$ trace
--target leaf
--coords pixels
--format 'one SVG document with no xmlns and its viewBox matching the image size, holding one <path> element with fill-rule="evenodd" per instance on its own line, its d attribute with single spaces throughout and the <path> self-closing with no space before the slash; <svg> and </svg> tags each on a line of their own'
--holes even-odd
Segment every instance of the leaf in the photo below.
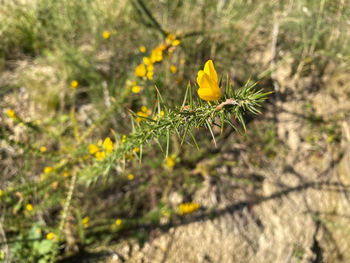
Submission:
<svg viewBox="0 0 350 263">
<path fill-rule="evenodd" d="M 37 251 L 39 255 L 45 255 L 51 252 L 52 248 L 54 244 L 55 243 L 51 240 L 48 240 L 46 239 L 34 244 L 34 250 L 36 250 Z"/>
</svg>

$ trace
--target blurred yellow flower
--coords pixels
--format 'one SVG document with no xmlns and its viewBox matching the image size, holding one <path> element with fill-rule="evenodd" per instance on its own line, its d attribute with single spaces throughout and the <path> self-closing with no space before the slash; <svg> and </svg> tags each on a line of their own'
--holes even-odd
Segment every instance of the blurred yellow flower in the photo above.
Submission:
<svg viewBox="0 0 350 263">
<path fill-rule="evenodd" d="M 64 171 L 63 174 L 64 177 L 68 177 L 69 176 L 69 172 L 68 171 Z"/>
<path fill-rule="evenodd" d="M 148 73 L 147 71 L 147 78 L 148 80 L 152 80 L 153 78 L 154 72 L 153 71 L 149 71 Z"/>
<path fill-rule="evenodd" d="M 52 240 L 55 239 L 55 234 L 53 232 L 49 232 L 46 236 L 46 237 L 48 240 Z"/>
<path fill-rule="evenodd" d="M 138 113 L 137 111 L 137 116 L 140 116 L 136 118 L 137 123 L 138 122 L 140 122 L 144 119 L 141 117 L 148 117 L 148 114 L 146 112 L 140 111 Z"/>
<path fill-rule="evenodd" d="M 163 117 L 165 113 L 163 112 L 165 111 L 161 110 L 160 115 L 162 117 Z"/>
<path fill-rule="evenodd" d="M 152 63 L 159 62 L 163 60 L 162 49 L 158 48 L 155 48 L 154 50 L 153 48 L 150 59 Z"/>
<path fill-rule="evenodd" d="M 154 70 L 154 65 L 151 63 L 147 65 L 147 71 L 149 71 L 149 72 Z"/>
<path fill-rule="evenodd" d="M 104 39 L 108 39 L 110 36 L 110 32 L 108 31 L 104 31 L 103 33 L 103 37 Z"/>
<path fill-rule="evenodd" d="M 134 178 L 134 176 L 131 172 L 128 176 L 129 181 L 130 180 L 133 180 Z"/>
<path fill-rule="evenodd" d="M 17 117 L 14 110 L 10 109 L 6 111 L 8 112 L 7 113 L 8 117 L 9 117 L 16 120 L 17 118 Z"/>
<path fill-rule="evenodd" d="M 92 144 L 91 143 L 88 147 L 89 151 L 90 154 L 94 154 L 99 151 L 99 149 L 96 145 Z"/>
<path fill-rule="evenodd" d="M 44 168 L 44 173 L 46 174 L 50 173 L 53 169 L 53 167 L 48 166 Z"/>
<path fill-rule="evenodd" d="M 151 60 L 149 60 L 151 59 L 147 57 L 143 57 L 143 60 L 144 64 L 148 66 L 152 64 Z"/>
<path fill-rule="evenodd" d="M 141 111 L 145 113 L 149 112 L 148 111 L 148 108 L 147 107 L 143 105 L 141 108 Z"/>
<path fill-rule="evenodd" d="M 138 147 L 136 147 L 132 150 L 136 153 L 138 153 L 140 150 L 140 148 Z"/>
<path fill-rule="evenodd" d="M 109 155 L 113 150 L 114 146 L 113 148 L 113 143 L 111 139 L 108 137 L 104 140 L 103 145 L 103 146 L 106 150 Z"/>
<path fill-rule="evenodd" d="M 125 143 L 126 141 L 127 136 L 125 135 L 126 134 L 122 135 L 122 143 Z"/>
<path fill-rule="evenodd" d="M 2 195 L 2 190 L 0 188 L 0 198 Z"/>
<path fill-rule="evenodd" d="M 79 84 L 78 81 L 74 80 L 73 80 L 70 85 L 70 88 L 75 89 L 77 88 Z"/>
<path fill-rule="evenodd" d="M 119 226 L 122 224 L 122 220 L 121 219 L 117 219 L 115 222 L 116 225 Z"/>
<path fill-rule="evenodd" d="M 159 50 L 164 51 L 167 47 L 167 45 L 166 45 L 162 43 L 158 45 L 157 49 L 161 49 Z"/>
<path fill-rule="evenodd" d="M 41 152 L 46 152 L 47 150 L 48 149 L 44 146 L 41 146 L 40 149 Z"/>
<path fill-rule="evenodd" d="M 177 67 L 174 65 L 173 64 L 170 68 L 171 72 L 175 74 L 177 71 Z"/>
<path fill-rule="evenodd" d="M 26 210 L 31 211 L 33 210 L 33 208 L 32 204 L 27 204 L 26 206 Z"/>
<path fill-rule="evenodd" d="M 178 211 L 177 211 L 179 215 L 182 215 L 191 213 L 199 209 L 199 204 L 195 203 L 182 203 L 184 204 L 180 204 L 178 208 Z"/>
<path fill-rule="evenodd" d="M 175 40 L 176 39 L 176 35 L 171 33 L 170 32 L 167 36 L 166 41 L 170 41 L 170 42 Z"/>
<path fill-rule="evenodd" d="M 146 68 L 144 64 L 142 64 L 138 65 L 135 69 L 135 75 L 138 77 L 144 77 L 146 74 Z"/>
<path fill-rule="evenodd" d="M 176 163 L 176 155 L 172 155 L 172 156 L 166 158 L 166 166 L 168 169 L 172 169 L 172 167 L 174 167 Z"/>
<path fill-rule="evenodd" d="M 88 218 L 87 216 L 83 218 L 82 221 L 83 225 L 86 227 L 88 225 L 89 221 L 89 216 Z"/>
<path fill-rule="evenodd" d="M 100 161 L 106 157 L 106 155 L 104 151 L 100 152 L 97 152 L 95 155 L 95 156 L 98 161 Z"/>
<path fill-rule="evenodd" d="M 139 93 L 141 91 L 141 87 L 136 85 L 134 86 L 133 86 L 131 91 L 134 93 Z"/>
<path fill-rule="evenodd" d="M 221 98 L 221 91 L 218 84 L 218 77 L 212 60 L 209 60 L 205 63 L 204 70 L 200 70 L 198 73 L 197 80 L 198 86 L 199 84 L 198 94 L 201 99 L 207 101 L 213 101 L 217 100 Z"/>
<path fill-rule="evenodd" d="M 172 41 L 172 44 L 173 46 L 177 46 L 181 44 L 181 41 L 176 39 L 177 40 Z"/>
<path fill-rule="evenodd" d="M 146 51 L 146 47 L 144 46 L 140 46 L 139 50 L 141 51 L 139 52 L 145 53 Z"/>
</svg>

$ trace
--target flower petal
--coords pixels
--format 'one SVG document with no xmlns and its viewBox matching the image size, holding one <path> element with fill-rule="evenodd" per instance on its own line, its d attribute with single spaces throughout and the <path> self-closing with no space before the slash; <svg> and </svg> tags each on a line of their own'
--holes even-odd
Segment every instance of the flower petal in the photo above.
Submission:
<svg viewBox="0 0 350 263">
<path fill-rule="evenodd" d="M 216 71 L 212 60 L 208 60 L 205 64 L 204 68 L 204 72 L 209 75 L 209 77 L 217 83 L 218 83 L 218 78 L 217 73 Z"/>
</svg>

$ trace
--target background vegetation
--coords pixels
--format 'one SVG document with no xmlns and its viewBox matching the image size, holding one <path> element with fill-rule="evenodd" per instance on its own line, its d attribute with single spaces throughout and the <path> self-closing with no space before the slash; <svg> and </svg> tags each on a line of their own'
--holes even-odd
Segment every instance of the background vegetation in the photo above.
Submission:
<svg viewBox="0 0 350 263">
<path fill-rule="evenodd" d="M 276 182 L 276 194 L 284 195 L 287 186 L 298 187 L 297 183 L 279 181 L 287 172 L 296 171 L 298 159 L 317 160 L 311 164 L 325 172 L 314 172 L 328 182 L 334 177 L 325 164 L 334 169 L 348 154 L 347 134 L 349 115 L 350 3 L 343 0 L 205 1 L 199 0 L 173 1 L 109 0 L 54 1 L 46 0 L 4 0 L 0 7 L 0 170 L 0 261 L 10 262 L 103 262 L 117 252 L 119 260 L 128 260 L 115 246 L 129 242 L 143 247 L 171 228 L 203 220 L 214 220 L 220 217 L 222 207 L 234 214 L 236 202 L 247 208 L 251 217 L 260 224 L 252 208 L 266 200 L 264 181 Z M 224 91 L 226 87 L 231 93 L 224 98 L 235 98 L 243 104 L 215 111 L 216 103 L 209 104 L 198 99 L 196 81 L 197 73 L 208 59 L 213 59 Z M 346 245 L 335 256 L 329 251 L 323 251 L 317 236 L 319 227 L 311 236 L 315 241 L 309 248 L 301 241 L 290 241 L 291 250 L 283 253 L 297 262 L 347 262 Z M 331 234 L 337 228 L 349 233 L 345 222 L 320 214 L 318 209 L 302 210 L 317 225 L 323 225 Z M 144 57 L 152 59 L 153 53 L 164 47 L 162 55 L 144 74 L 137 72 L 137 66 L 145 62 Z M 345 182 L 338 176 L 337 183 L 343 202 L 348 203 L 348 181 L 350 168 L 346 165 Z M 256 91 L 272 92 L 258 115 L 252 114 L 264 100 Z M 260 254 L 255 250 L 246 254 L 246 262 L 266 262 L 262 255 L 258 261 L 251 254 Z M 144 260 L 158 262 L 152 250 L 144 253 Z M 346 214 L 345 208 L 328 208 L 324 212 Z M 339 242 L 334 236 L 335 243 L 349 244 L 349 237 L 346 233 Z M 278 166 L 276 181 L 267 173 Z M 270 254 L 273 262 L 280 262 L 280 254 Z M 306 162 L 300 171 L 314 166 Z M 202 197 L 197 196 L 204 188 L 208 192 Z M 224 262 L 214 256 L 209 255 L 214 262 Z M 315 182 L 320 182 L 320 178 L 315 175 Z"/>
</svg>

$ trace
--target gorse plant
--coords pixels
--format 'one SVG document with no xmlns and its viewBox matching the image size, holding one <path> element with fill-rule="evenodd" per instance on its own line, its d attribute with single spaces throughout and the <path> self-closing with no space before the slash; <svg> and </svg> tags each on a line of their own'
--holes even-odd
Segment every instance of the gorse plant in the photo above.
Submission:
<svg viewBox="0 0 350 263">
<path fill-rule="evenodd" d="M 252 84 L 248 82 L 243 88 L 236 91 L 231 86 L 227 76 L 225 93 L 222 97 L 217 78 L 217 74 L 212 61 L 210 59 L 204 67 L 204 71 L 200 70 L 198 73 L 199 84 L 198 95 L 204 100 L 194 100 L 192 93 L 192 87 L 189 82 L 183 102 L 180 107 L 169 107 L 164 100 L 158 90 L 158 99 L 155 106 L 153 116 L 146 115 L 147 109 L 140 113 L 131 112 L 133 117 L 132 124 L 132 132 L 128 135 L 116 136 L 114 144 L 109 137 L 105 139 L 104 144 L 100 143 L 100 148 L 94 144 L 89 146 L 90 153 L 95 155 L 96 161 L 94 166 L 96 170 L 100 170 L 104 165 L 108 171 L 119 161 L 124 163 L 134 155 L 141 160 L 143 146 L 150 141 L 155 140 L 168 158 L 169 152 L 170 136 L 175 133 L 181 140 L 181 145 L 185 140 L 188 134 L 198 148 L 198 146 L 193 132 L 193 128 L 206 127 L 209 131 L 215 143 L 215 136 L 212 127 L 214 125 L 219 127 L 223 131 L 225 124 L 236 130 L 238 129 L 236 120 L 243 125 L 245 130 L 245 125 L 243 114 L 249 112 L 255 114 L 259 113 L 259 107 L 266 97 L 271 92 L 264 92 L 255 89 L 256 83 Z M 161 137 L 166 137 L 165 151 L 159 142 Z M 90 179 L 97 177 L 89 176 Z M 211 101 L 211 104 L 204 101 Z M 92 174 L 99 174 L 96 171 Z"/>
<path fill-rule="evenodd" d="M 78 182 L 97 183 L 101 177 L 108 181 L 108 175 L 122 176 L 128 168 L 127 162 L 132 162 L 135 157 L 141 164 L 147 144 L 154 142 L 158 144 L 165 157 L 167 164 L 170 168 L 175 165 L 175 157 L 168 157 L 171 146 L 170 138 L 176 134 L 182 143 L 192 141 L 198 147 L 194 130 L 201 127 L 208 129 L 215 143 L 215 133 L 212 126 L 218 126 L 222 132 L 226 124 L 237 131 L 239 122 L 245 129 L 244 114 L 249 113 L 257 114 L 262 103 L 270 92 L 262 92 L 262 90 L 256 90 L 256 83 L 248 83 L 240 89 L 234 89 L 231 85 L 227 75 L 225 86 L 225 91 L 221 93 L 222 80 L 218 81 L 218 77 L 213 62 L 210 60 L 205 63 L 204 70 L 199 70 L 197 79 L 199 87 L 188 83 L 184 98 L 181 106 L 172 107 L 168 105 L 156 87 L 157 97 L 153 111 L 144 106 L 136 113 L 130 110 L 131 124 L 132 128 L 130 134 L 118 134 L 114 132 L 114 139 L 108 137 L 94 144 L 86 144 L 86 136 L 80 138 L 74 149 L 70 147 L 66 150 L 55 153 L 52 160 L 57 160 L 57 163 L 45 167 L 41 176 L 39 182 L 31 182 L 29 186 L 25 184 L 16 189 L 4 189 L 1 193 L 3 199 L 8 201 L 9 206 L 13 202 L 11 196 L 16 190 L 24 193 L 34 187 L 37 191 L 38 196 L 45 196 L 52 191 L 56 192 L 47 199 L 41 201 L 28 195 L 25 217 L 50 208 L 49 204 L 62 195 L 66 197 L 57 208 L 62 209 L 58 225 L 52 227 L 46 234 L 46 244 L 52 252 L 51 257 L 45 254 L 49 252 L 45 249 L 41 261 L 49 258 L 54 262 L 59 249 L 59 245 L 65 242 L 64 229 L 71 211 L 72 199 Z M 43 132 L 45 129 L 36 124 L 24 121 L 10 108 L 6 114 L 15 122 L 21 124 L 38 133 Z M 187 214 L 198 209 L 199 205 L 195 203 L 190 205 L 183 205 L 178 208 L 180 212 L 172 212 L 181 215 Z M 88 225 L 88 217 L 79 218 L 81 234 Z M 42 155 L 47 154 L 47 149 L 44 145 L 35 150 Z M 71 81 L 71 88 L 75 90 L 80 87 L 77 81 Z M 128 180 L 134 180 L 134 174 L 128 174 Z M 197 89 L 199 98 L 195 99 L 194 89 Z M 117 229 L 126 228 L 120 224 Z M 97 127 L 95 123 L 90 127 Z M 129 221 L 129 228 L 133 225 Z M 64 186 L 58 190 L 59 185 Z M 168 215 L 172 214 L 171 209 Z"/>
</svg>

